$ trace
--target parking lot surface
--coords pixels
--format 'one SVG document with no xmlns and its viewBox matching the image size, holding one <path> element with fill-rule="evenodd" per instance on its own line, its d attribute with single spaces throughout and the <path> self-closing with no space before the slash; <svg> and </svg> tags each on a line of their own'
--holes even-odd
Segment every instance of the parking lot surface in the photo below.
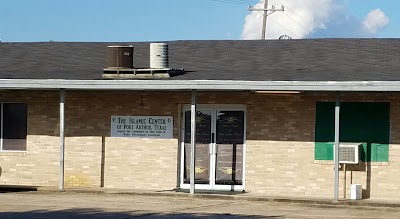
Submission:
<svg viewBox="0 0 400 219">
<path fill-rule="evenodd" d="M 0 204 L 0 218 L 15 218 L 19 219 L 26 218 L 55 218 L 59 219 L 72 218 L 121 218 L 125 219 L 132 218 L 240 218 L 350 218 L 400 218 L 400 208 L 354 207 L 356 206 L 333 206 L 289 203 L 257 202 L 241 200 L 228 200 L 182 197 L 129 195 L 107 194 L 91 194 L 71 193 L 65 192 L 59 193 L 55 192 L 51 193 L 29 192 L 12 192 L 8 193 L 1 193 Z"/>
</svg>

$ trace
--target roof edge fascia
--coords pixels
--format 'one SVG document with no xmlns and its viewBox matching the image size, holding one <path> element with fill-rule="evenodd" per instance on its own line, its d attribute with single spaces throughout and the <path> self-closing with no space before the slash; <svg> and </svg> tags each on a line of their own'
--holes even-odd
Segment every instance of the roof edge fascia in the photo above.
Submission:
<svg viewBox="0 0 400 219">
<path fill-rule="evenodd" d="M 250 81 L 228 80 L 75 80 L 53 79 L 0 79 L 0 89 L 15 90 L 13 89 L 40 90 L 52 90 L 56 89 L 79 90 L 193 90 L 216 91 L 254 91 L 256 90 L 263 91 L 340 91 L 400 91 L 400 81 Z"/>
</svg>

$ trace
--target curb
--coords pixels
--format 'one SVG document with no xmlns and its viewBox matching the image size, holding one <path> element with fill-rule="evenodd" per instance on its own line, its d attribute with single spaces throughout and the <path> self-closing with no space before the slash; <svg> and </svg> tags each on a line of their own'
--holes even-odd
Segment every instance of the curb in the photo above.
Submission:
<svg viewBox="0 0 400 219">
<path fill-rule="evenodd" d="M 71 193 L 94 194 L 117 195 L 147 196 L 171 197 L 190 198 L 214 199 L 225 200 L 241 200 L 255 202 L 285 203 L 302 204 L 313 205 L 318 206 L 341 207 L 375 207 L 396 208 L 400 208 L 400 203 L 388 203 L 375 201 L 363 200 L 355 201 L 357 200 L 345 200 L 337 201 L 327 200 L 309 199 L 289 198 L 285 198 L 262 196 L 246 196 L 236 195 L 214 194 L 193 194 L 183 193 L 172 191 L 158 191 L 150 192 L 142 191 L 116 190 L 102 190 L 80 189 L 76 189 L 68 188 L 63 191 L 53 188 L 46 188 L 40 187 L 35 191 L 39 192 L 62 193 Z"/>
</svg>

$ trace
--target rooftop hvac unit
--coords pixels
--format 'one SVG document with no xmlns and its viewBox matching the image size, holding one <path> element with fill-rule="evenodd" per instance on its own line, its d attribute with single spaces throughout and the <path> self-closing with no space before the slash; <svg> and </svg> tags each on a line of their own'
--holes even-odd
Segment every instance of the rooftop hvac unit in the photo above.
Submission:
<svg viewBox="0 0 400 219">
<path fill-rule="evenodd" d="M 166 43 L 151 43 L 150 46 L 150 68 L 153 69 L 164 69 L 169 68 L 168 46 Z"/>
<path fill-rule="evenodd" d="M 133 52 L 134 48 L 132 45 L 126 46 L 121 46 L 117 45 L 119 46 L 108 46 L 108 68 L 113 69 L 132 69 L 133 67 Z"/>
<path fill-rule="evenodd" d="M 358 164 L 360 161 L 360 148 L 362 144 L 358 143 L 342 143 L 340 144 L 339 145 L 339 163 L 346 164 Z"/>
</svg>

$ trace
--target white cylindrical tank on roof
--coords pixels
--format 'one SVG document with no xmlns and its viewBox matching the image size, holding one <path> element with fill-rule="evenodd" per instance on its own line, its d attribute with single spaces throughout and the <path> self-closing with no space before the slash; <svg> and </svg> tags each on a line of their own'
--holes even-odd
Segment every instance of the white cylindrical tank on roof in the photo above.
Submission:
<svg viewBox="0 0 400 219">
<path fill-rule="evenodd" d="M 150 46 L 150 68 L 169 68 L 168 46 L 166 43 L 151 43 Z"/>
</svg>

